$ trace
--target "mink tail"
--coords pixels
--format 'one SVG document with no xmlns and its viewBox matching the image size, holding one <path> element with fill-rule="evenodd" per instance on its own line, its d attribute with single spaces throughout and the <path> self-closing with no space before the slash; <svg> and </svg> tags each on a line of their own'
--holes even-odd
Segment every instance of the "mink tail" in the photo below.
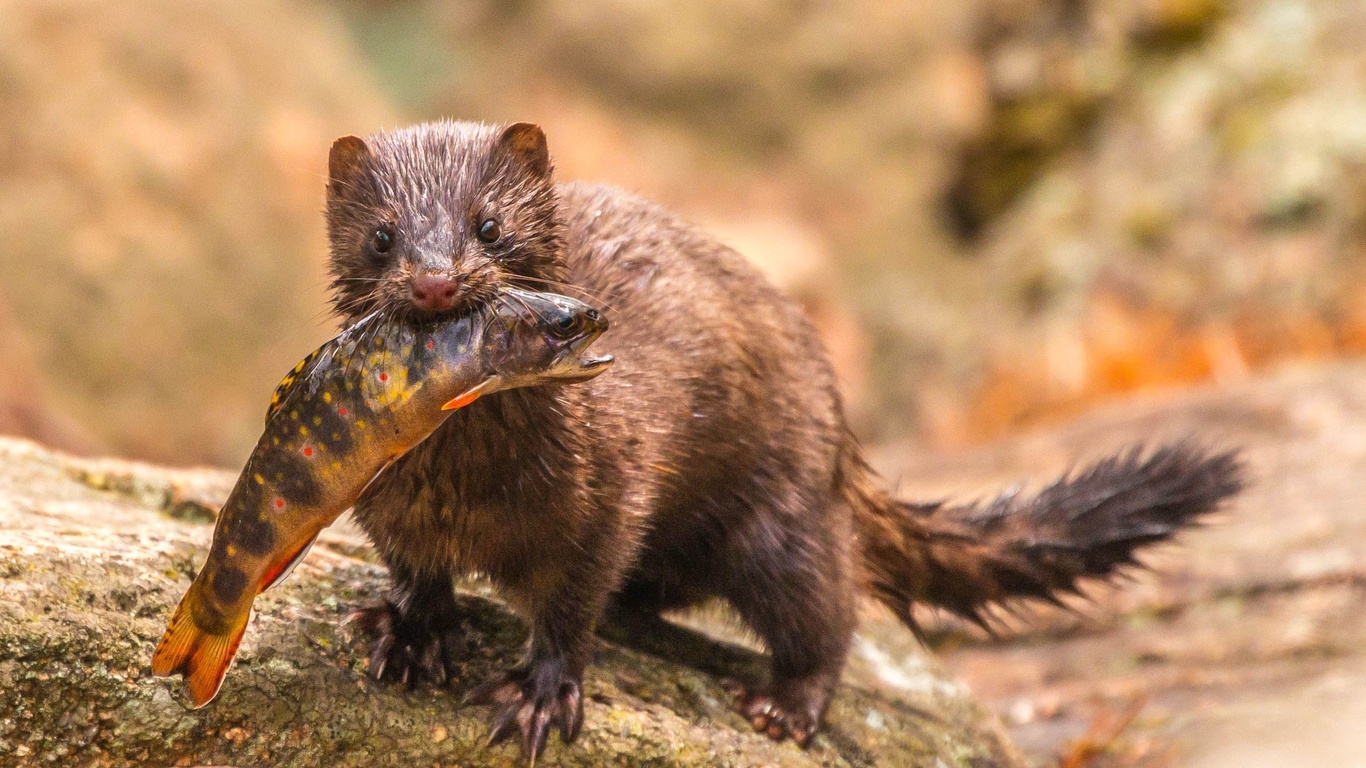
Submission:
<svg viewBox="0 0 1366 768">
<path fill-rule="evenodd" d="M 1031 498 L 1011 491 L 984 505 L 954 506 L 940 502 L 920 504 L 897 501 L 882 493 L 854 490 L 853 497 L 869 592 L 919 635 L 912 607 L 916 602 L 940 607 L 988 629 L 992 607 L 1030 599 L 1058 603 L 1061 595 L 1076 593 L 1084 578 L 1104 579 L 1125 566 L 1135 565 L 1138 548 L 1164 540 L 1209 514 L 1243 487 L 1243 465 L 1236 451 L 1209 453 L 1182 441 L 1145 454 L 1140 448 L 1106 459 L 1056 481 Z"/>
</svg>

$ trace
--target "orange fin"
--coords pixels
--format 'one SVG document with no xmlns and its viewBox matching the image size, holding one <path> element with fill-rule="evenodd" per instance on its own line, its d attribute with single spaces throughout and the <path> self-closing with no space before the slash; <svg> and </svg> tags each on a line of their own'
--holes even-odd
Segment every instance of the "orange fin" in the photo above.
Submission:
<svg viewBox="0 0 1366 768">
<path fill-rule="evenodd" d="M 246 627 L 249 611 L 227 634 L 217 635 L 205 632 L 194 621 L 188 606 L 196 597 L 193 589 L 186 594 L 178 608 L 153 656 L 152 671 L 157 676 L 184 675 L 188 693 L 196 709 L 202 707 L 215 697 L 236 654 Z"/>
<path fill-rule="evenodd" d="M 267 571 L 262 581 L 261 593 L 275 586 L 286 578 L 292 571 L 304 558 L 310 550 L 317 538 L 317 533 L 304 543 L 290 555 L 276 563 Z"/>
<path fill-rule="evenodd" d="M 467 406 L 476 400 L 482 395 L 494 388 L 501 378 L 497 376 L 492 376 L 469 390 L 444 404 L 440 409 L 444 411 L 454 410 Z"/>
</svg>

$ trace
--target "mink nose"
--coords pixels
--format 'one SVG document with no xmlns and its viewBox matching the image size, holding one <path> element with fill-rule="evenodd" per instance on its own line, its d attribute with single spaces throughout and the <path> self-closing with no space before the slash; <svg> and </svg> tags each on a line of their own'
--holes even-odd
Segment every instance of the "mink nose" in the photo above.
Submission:
<svg viewBox="0 0 1366 768">
<path fill-rule="evenodd" d="M 430 312 L 441 312 L 451 309 L 454 305 L 458 285 L 450 278 L 444 275 L 428 273 L 416 276 L 411 280 L 410 287 L 414 304 L 421 309 Z"/>
</svg>

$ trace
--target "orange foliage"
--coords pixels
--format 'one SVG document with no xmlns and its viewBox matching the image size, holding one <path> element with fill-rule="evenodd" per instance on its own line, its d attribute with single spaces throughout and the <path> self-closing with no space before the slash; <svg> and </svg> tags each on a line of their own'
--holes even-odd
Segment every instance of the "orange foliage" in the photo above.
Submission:
<svg viewBox="0 0 1366 768">
<path fill-rule="evenodd" d="M 1366 353 L 1366 286 L 1331 312 L 1317 313 L 1302 309 L 1269 309 L 1264 305 L 1242 309 L 1218 319 L 1188 320 L 1167 309 L 1142 305 L 1112 291 L 1096 292 L 1075 324 L 1046 333 L 1042 344 L 1030 350 L 1001 355 L 992 366 L 984 382 L 966 402 L 964 418 L 953 420 L 962 433 L 939 435 L 951 441 L 988 439 L 1013 429 L 1074 414 L 1120 394 L 1202 382 L 1232 380 L 1283 361 L 1332 358 Z"/>
</svg>

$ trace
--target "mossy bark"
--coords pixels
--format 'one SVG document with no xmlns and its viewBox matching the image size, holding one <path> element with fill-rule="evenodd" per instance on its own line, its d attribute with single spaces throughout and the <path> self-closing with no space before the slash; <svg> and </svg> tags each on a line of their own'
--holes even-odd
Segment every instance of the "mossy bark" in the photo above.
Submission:
<svg viewBox="0 0 1366 768">
<path fill-rule="evenodd" d="M 0 440 L 0 765 L 483 766 L 521 764 L 513 747 L 483 748 L 487 712 L 460 704 L 463 692 L 518 656 L 524 625 L 487 594 L 461 593 L 472 648 L 463 675 L 450 691 L 377 684 L 366 675 L 362 640 L 350 636 L 342 622 L 347 613 L 379 595 L 385 576 L 355 539 L 332 531 L 288 581 L 259 598 L 239 658 L 217 700 L 197 711 L 186 706 L 177 681 L 150 677 L 148 662 L 167 618 L 205 554 L 211 531 L 194 499 L 219 502 L 232 477 L 216 471 L 175 471 L 119 462 L 74 460 L 19 441 Z M 552 745 L 541 765 L 694 766 L 1011 766 L 1019 763 L 997 724 L 958 687 L 934 678 L 933 667 L 918 665 L 924 677 L 894 693 L 843 687 L 834 701 L 826 730 L 809 752 L 756 735 L 730 708 L 716 675 L 761 675 L 760 656 L 673 625 L 607 629 L 586 682 L 586 728 L 572 748 Z"/>
</svg>

